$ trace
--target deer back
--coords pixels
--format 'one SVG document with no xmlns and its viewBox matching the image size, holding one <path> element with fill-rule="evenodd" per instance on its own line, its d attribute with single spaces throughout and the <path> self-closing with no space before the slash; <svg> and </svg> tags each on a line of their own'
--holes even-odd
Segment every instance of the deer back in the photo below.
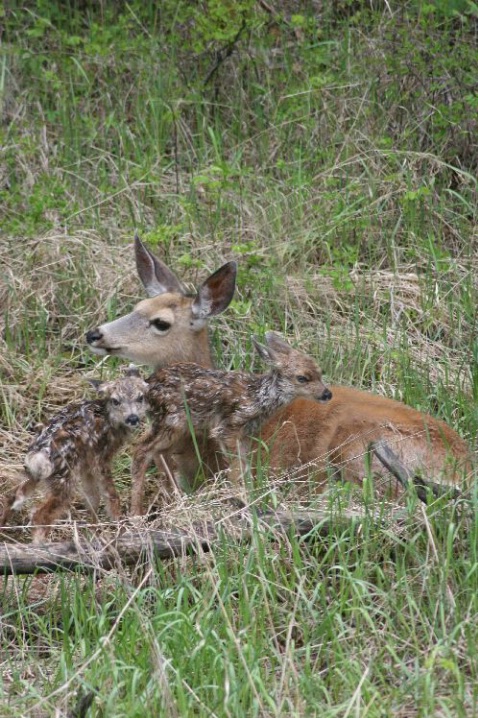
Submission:
<svg viewBox="0 0 478 718">
<path fill-rule="evenodd" d="M 269 446 L 270 467 L 276 472 L 286 471 L 292 468 L 311 464 L 316 467 L 318 484 L 326 486 L 326 464 L 334 466 L 343 480 L 360 483 L 366 472 L 364 459 L 371 441 L 384 439 L 409 469 L 439 483 L 461 483 L 472 467 L 470 450 L 466 442 L 444 422 L 397 401 L 348 387 L 330 385 L 332 400 L 326 403 L 318 403 L 299 398 L 284 408 L 263 425 L 260 438 Z M 385 475 L 384 467 L 374 459 L 372 469 L 376 475 Z"/>
</svg>

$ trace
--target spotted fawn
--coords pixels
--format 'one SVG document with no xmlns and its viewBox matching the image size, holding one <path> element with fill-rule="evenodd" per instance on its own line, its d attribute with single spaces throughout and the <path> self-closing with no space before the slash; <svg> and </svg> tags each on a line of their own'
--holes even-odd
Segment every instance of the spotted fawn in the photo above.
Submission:
<svg viewBox="0 0 478 718">
<path fill-rule="evenodd" d="M 96 385 L 98 398 L 70 404 L 54 416 L 29 447 L 24 462 L 26 478 L 18 487 L 6 496 L 0 524 L 5 526 L 12 512 L 18 510 L 27 498 L 42 484 L 46 490 L 46 500 L 34 510 L 31 521 L 33 542 L 39 543 L 47 539 L 54 521 L 65 515 L 70 507 L 75 489 L 79 484 L 92 514 L 96 518 L 101 496 L 104 497 L 107 513 L 113 521 L 120 517 L 120 502 L 112 477 L 112 459 L 121 447 L 130 439 L 146 417 L 148 407 L 146 397 L 148 386 L 140 376 L 137 369 L 130 368 L 124 377 Z"/>
<path fill-rule="evenodd" d="M 332 397 L 330 390 L 324 385 L 320 368 L 311 357 L 291 347 L 275 333 L 269 331 L 266 335 L 267 347 L 254 340 L 255 347 L 262 359 L 272 367 L 268 373 L 259 375 L 238 371 L 229 372 L 204 368 L 196 364 L 179 364 L 158 370 L 146 380 L 149 385 L 148 398 L 152 423 L 151 430 L 138 446 L 133 459 L 132 514 L 141 514 L 145 473 L 148 466 L 158 453 L 166 451 L 174 456 L 176 447 L 180 447 L 191 432 L 207 433 L 209 437 L 217 441 L 225 458 L 238 453 L 238 457 L 230 466 L 231 481 L 237 482 L 248 454 L 250 443 L 248 437 L 255 434 L 263 421 L 273 413 L 299 396 L 327 403 Z"/>
</svg>

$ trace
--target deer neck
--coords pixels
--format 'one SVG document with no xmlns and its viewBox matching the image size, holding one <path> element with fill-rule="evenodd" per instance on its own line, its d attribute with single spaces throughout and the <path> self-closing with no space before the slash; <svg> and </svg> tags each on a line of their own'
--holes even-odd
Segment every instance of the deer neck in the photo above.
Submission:
<svg viewBox="0 0 478 718">
<path fill-rule="evenodd" d="M 153 369 L 159 369 L 164 368 L 172 364 L 183 363 L 194 363 L 205 368 L 214 368 L 214 364 L 211 354 L 211 349 L 207 330 L 205 327 L 200 333 L 195 335 L 190 342 L 178 341 L 171 340 L 168 352 L 163 351 L 160 356 L 154 358 Z"/>
<path fill-rule="evenodd" d="M 258 403 L 258 408 L 260 412 L 262 420 L 268 418 L 277 410 L 291 401 L 294 397 L 293 391 L 284 381 L 282 376 L 278 371 L 272 370 L 272 371 L 257 378 L 256 394 Z"/>
</svg>

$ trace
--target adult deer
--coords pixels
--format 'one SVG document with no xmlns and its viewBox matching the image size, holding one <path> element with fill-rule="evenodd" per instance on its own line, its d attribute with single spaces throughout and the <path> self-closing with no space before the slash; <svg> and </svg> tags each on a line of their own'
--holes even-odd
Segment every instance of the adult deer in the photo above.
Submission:
<svg viewBox="0 0 478 718">
<path fill-rule="evenodd" d="M 360 484 L 366 472 L 364 457 L 371 441 L 385 441 L 412 472 L 420 473 L 436 483 L 459 483 L 471 468 L 471 454 L 466 442 L 444 422 L 399 402 L 353 388 L 333 385 L 330 389 L 333 396 L 331 401 L 323 405 L 299 398 L 272 417 L 262 428 L 259 436 L 268 447 L 270 468 L 275 472 L 288 471 L 305 466 L 312 467 L 317 489 L 322 490 L 326 483 L 327 471 L 331 466 L 343 479 Z M 188 295 L 180 282 L 168 267 L 148 250 L 136 236 L 135 241 L 136 263 L 138 274 L 150 297 L 137 305 L 132 313 L 89 331 L 86 336 L 90 348 L 98 354 L 119 356 L 157 368 L 173 363 L 189 361 L 212 367 L 207 328 L 209 318 L 225 310 L 231 301 L 235 284 L 235 264 L 231 262 L 220 268 L 203 283 L 196 294 Z M 188 440 L 175 457 L 179 472 L 189 484 L 193 479 L 199 466 L 192 441 Z M 201 447 L 201 455 L 206 466 L 213 471 L 217 468 L 214 443 L 206 439 Z M 378 460 L 373 459 L 372 469 L 375 474 L 389 480 L 391 475 Z"/>
</svg>

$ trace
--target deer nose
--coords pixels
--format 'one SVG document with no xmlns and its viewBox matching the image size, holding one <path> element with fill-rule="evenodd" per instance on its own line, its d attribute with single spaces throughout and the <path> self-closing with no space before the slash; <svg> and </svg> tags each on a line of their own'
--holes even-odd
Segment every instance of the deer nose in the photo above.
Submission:
<svg viewBox="0 0 478 718">
<path fill-rule="evenodd" d="M 331 400 L 333 395 L 331 391 L 327 388 L 326 387 L 318 399 L 319 401 L 323 402 L 327 402 Z"/>
<path fill-rule="evenodd" d="M 96 342 L 97 341 L 101 340 L 102 336 L 103 336 L 101 332 L 98 328 L 94 328 L 96 329 L 90 330 L 86 333 L 86 340 L 88 344 L 92 344 Z"/>
<path fill-rule="evenodd" d="M 140 421 L 139 416 L 135 414 L 131 414 L 125 419 L 125 423 L 131 426 L 135 426 L 139 425 Z"/>
</svg>

